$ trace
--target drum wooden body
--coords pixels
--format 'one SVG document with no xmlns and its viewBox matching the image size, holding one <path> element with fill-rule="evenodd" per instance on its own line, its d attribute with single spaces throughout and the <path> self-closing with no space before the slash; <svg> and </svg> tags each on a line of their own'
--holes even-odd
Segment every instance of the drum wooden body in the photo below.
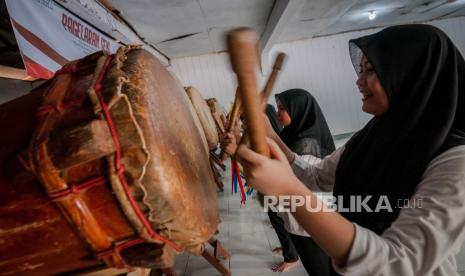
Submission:
<svg viewBox="0 0 465 276">
<path fill-rule="evenodd" d="M 159 268 L 171 266 L 178 251 L 187 250 L 195 254 L 201 254 L 204 242 L 210 239 L 217 229 L 218 219 L 216 189 L 209 163 L 209 158 L 189 110 L 189 104 L 183 90 L 157 60 L 147 52 L 141 49 L 121 48 L 116 55 L 108 57 L 99 52 L 67 66 L 51 80 L 24 96 L 0 106 L 0 218 L 0 275 L 45 275 L 75 271 L 102 266 L 126 267 L 133 266 Z"/>
</svg>

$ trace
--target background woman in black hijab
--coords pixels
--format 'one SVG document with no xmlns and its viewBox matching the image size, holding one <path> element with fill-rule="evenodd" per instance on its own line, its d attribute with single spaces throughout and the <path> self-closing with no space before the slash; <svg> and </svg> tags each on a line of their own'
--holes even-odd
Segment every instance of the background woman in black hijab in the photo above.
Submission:
<svg viewBox="0 0 465 276">
<path fill-rule="evenodd" d="M 322 158 L 335 150 L 333 139 L 325 119 L 317 102 L 310 93 L 302 89 L 292 89 L 283 92 L 276 95 L 276 100 L 278 107 L 278 116 L 284 127 L 279 135 L 284 143 L 296 154 L 303 156 L 311 155 L 318 158 Z M 298 253 L 302 263 L 309 275 L 329 275 L 329 268 L 328 257 L 325 253 L 313 240 L 308 234 L 289 213 L 279 213 L 279 215 L 284 220 L 286 228 Z"/>
<path fill-rule="evenodd" d="M 299 257 L 298 253 L 294 245 L 290 235 L 285 228 L 284 222 L 282 218 L 278 216 L 278 214 L 269 209 L 267 213 L 271 223 L 276 233 L 281 246 L 272 250 L 276 253 L 282 253 L 283 261 L 273 266 L 272 270 L 276 272 L 285 272 L 289 271 L 298 265 Z M 269 120 L 271 126 L 276 134 L 279 134 L 282 130 L 282 125 L 277 115 L 275 108 L 271 105 L 267 104 L 265 112 Z"/>
<path fill-rule="evenodd" d="M 267 104 L 265 112 L 274 131 L 278 134 L 282 131 L 282 125 L 279 120 L 275 109 L 271 104 Z"/>
<path fill-rule="evenodd" d="M 320 188 L 334 189 L 334 194 L 348 200 L 350 196 L 373 197 L 367 204 L 372 211 L 381 198 L 387 198 L 393 211 L 370 212 L 365 208 L 360 212 L 310 212 L 299 206 L 294 215 L 317 242 L 333 259 L 333 264 L 340 274 L 351 275 L 457 275 L 454 255 L 465 238 L 465 90 L 465 64 L 464 59 L 448 37 L 439 29 L 426 25 L 406 25 L 387 28 L 375 34 L 350 41 L 351 57 L 359 75 L 357 84 L 362 95 L 363 110 L 374 115 L 373 119 L 343 147 L 317 165 L 305 167 L 296 156 L 283 146 L 284 153 L 271 141 L 270 148 L 274 160 L 263 157 L 242 146 L 237 150 L 237 157 L 243 164 L 249 178 L 249 183 L 264 194 L 309 196 L 314 204 L 318 203 L 318 198 L 297 180 L 287 162 L 291 162 L 295 172 L 313 179 L 308 183 L 312 190 Z M 421 206 L 411 206 L 401 209 L 398 202 L 406 199 L 422 202 Z M 270 186 L 269 177 L 275 185 Z"/>
<path fill-rule="evenodd" d="M 322 112 L 317 102 L 311 94 L 305 90 L 301 89 L 291 89 L 275 95 L 278 106 L 278 116 L 283 113 L 288 115 L 290 120 L 289 125 L 284 125 L 284 129 L 280 134 L 281 138 L 292 151 L 300 155 L 306 155 L 310 154 L 320 158 L 332 153 L 335 149 L 334 141 Z M 287 119 L 281 118 L 281 123 Z"/>
</svg>

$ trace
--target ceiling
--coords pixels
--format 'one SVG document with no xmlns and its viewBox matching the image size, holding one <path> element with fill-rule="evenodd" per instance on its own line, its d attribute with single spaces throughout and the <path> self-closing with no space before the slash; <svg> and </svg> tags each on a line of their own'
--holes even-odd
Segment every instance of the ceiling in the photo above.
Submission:
<svg viewBox="0 0 465 276">
<path fill-rule="evenodd" d="M 423 22 L 441 18 L 461 16 L 465 16 L 465 1 L 461 0 L 452 1 L 442 0 L 380 0 L 376 1 L 370 0 L 322 0 L 318 1 L 306 1 L 301 12 L 287 27 L 280 38 L 280 42 L 318 36 L 322 36 L 357 30 L 390 25 L 417 22 Z M 376 14 L 375 20 L 369 20 L 368 16 L 373 10 Z"/>
<path fill-rule="evenodd" d="M 465 16 L 465 0 L 271 0 L 96 0 L 126 20 L 142 38 L 169 58 L 175 58 L 226 51 L 225 35 L 229 30 L 241 26 L 253 27 L 261 37 L 262 52 L 269 51 L 274 44 L 370 28 L 397 24 L 428 21 L 441 18 Z M 4 0 L 0 0 L 0 53 L 2 57 L 0 64 L 18 67 L 23 67 L 9 21 Z M 377 14 L 373 20 L 369 20 L 368 15 L 371 11 Z"/>
<path fill-rule="evenodd" d="M 274 0 L 151 0 L 109 0 L 110 4 L 119 11 L 121 16 L 149 43 L 169 57 L 190 56 L 226 50 L 224 36 L 227 31 L 238 26 L 247 26 L 255 28 L 259 33 L 263 32 L 274 3 Z"/>
<path fill-rule="evenodd" d="M 465 16 L 465 0 L 320 0 L 105 0 L 106 5 L 111 5 L 137 32 L 144 39 L 170 58 L 174 58 L 204 54 L 226 50 L 224 35 L 230 29 L 241 26 L 253 27 L 262 37 L 263 43 L 269 44 L 268 49 L 272 44 L 340 33 L 350 31 L 397 24 L 428 21 L 440 18 Z M 371 11 L 376 13 L 376 18 L 369 20 L 368 15 Z M 267 39 L 263 40 L 265 34 Z"/>
</svg>

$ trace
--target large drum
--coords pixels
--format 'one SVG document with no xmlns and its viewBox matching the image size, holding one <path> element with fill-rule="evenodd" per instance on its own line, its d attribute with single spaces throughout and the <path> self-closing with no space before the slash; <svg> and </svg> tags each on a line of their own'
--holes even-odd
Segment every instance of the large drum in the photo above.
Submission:
<svg viewBox="0 0 465 276">
<path fill-rule="evenodd" d="M 206 101 L 209 107 L 217 128 L 218 134 L 221 140 L 226 130 L 225 127 L 227 123 L 226 119 L 227 115 L 223 107 L 221 106 L 216 98 L 210 98 L 206 100 Z"/>
<path fill-rule="evenodd" d="M 52 79 L 25 96 L 0 106 L 0 235 L 0 275 L 37 275 L 67 273 L 103 266 L 125 267 L 132 266 L 159 268 L 172 266 L 176 253 L 186 250 L 194 254 L 201 254 L 204 242 L 210 239 L 217 229 L 218 219 L 216 188 L 209 162 L 209 158 L 189 109 L 189 104 L 183 90 L 155 58 L 143 49 L 129 47 L 120 49 L 116 55 L 108 56 L 97 53 L 67 65 Z"/>
<path fill-rule="evenodd" d="M 196 88 L 190 86 L 185 88 L 185 90 L 197 114 L 198 118 L 200 122 L 206 138 L 208 145 L 211 150 L 216 149 L 219 142 L 219 138 L 215 122 L 209 107 L 204 99 Z"/>
</svg>

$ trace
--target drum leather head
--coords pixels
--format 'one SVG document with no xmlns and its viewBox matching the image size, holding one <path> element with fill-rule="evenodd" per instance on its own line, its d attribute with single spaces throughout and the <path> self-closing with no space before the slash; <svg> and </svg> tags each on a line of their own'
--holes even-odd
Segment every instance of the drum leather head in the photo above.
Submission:
<svg viewBox="0 0 465 276">
<path fill-rule="evenodd" d="M 218 134 L 215 122 L 212 115 L 209 107 L 206 102 L 203 98 L 198 90 L 193 87 L 186 87 L 185 89 L 188 96 L 192 103 L 197 114 L 203 129 L 210 149 L 215 149 L 219 142 Z"/>
<path fill-rule="evenodd" d="M 176 82 L 168 71 L 147 51 L 140 49 L 120 51 L 113 60 L 104 82 L 106 89 L 121 89 L 118 93 L 126 98 L 129 105 L 123 100 L 117 100 L 112 104 L 111 113 L 118 132 L 133 132 L 133 138 L 128 145 L 123 145 L 122 160 L 125 167 L 128 172 L 127 177 L 133 195 L 154 229 L 163 235 L 194 253 L 200 254 L 202 243 L 212 237 L 218 226 L 218 215 L 216 187 L 210 167 L 209 158 L 201 135 L 198 131 L 183 88 Z M 129 218 L 133 217 L 126 198 L 121 194 L 117 185 L 113 184 L 115 192 Z M 136 219 L 130 219 L 143 234 L 143 231 Z"/>
</svg>

